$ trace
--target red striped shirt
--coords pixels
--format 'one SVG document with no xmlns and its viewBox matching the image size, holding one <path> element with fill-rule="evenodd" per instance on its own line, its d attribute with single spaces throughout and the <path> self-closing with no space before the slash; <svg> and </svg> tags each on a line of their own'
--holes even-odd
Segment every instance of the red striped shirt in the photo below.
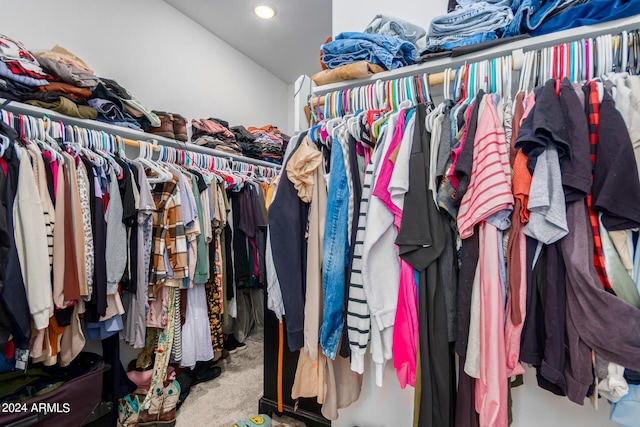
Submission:
<svg viewBox="0 0 640 427">
<path fill-rule="evenodd" d="M 457 221 L 459 231 L 461 238 L 467 238 L 473 235 L 474 226 L 495 213 L 510 207 L 514 201 L 511 189 L 511 178 L 509 161 L 504 130 L 495 107 L 490 98 L 485 97 L 486 103 L 484 110 L 478 121 L 478 125 L 474 143 L 472 172 L 468 189 L 462 200 L 458 214 Z"/>
</svg>

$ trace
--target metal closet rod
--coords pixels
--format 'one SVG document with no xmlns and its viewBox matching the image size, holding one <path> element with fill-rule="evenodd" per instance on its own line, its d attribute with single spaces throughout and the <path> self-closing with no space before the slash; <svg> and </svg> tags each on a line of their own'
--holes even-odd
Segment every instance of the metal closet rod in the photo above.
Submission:
<svg viewBox="0 0 640 427">
<path fill-rule="evenodd" d="M 137 147 L 141 146 L 139 141 L 144 141 L 153 144 L 155 140 L 157 144 L 193 152 L 200 153 L 237 162 L 272 168 L 280 169 L 282 165 L 278 165 L 260 160 L 237 155 L 218 150 L 187 143 L 183 143 L 167 138 L 95 121 L 67 116 L 54 111 L 13 101 L 3 105 L 7 100 L 0 98 L 0 103 L 1 109 L 14 113 L 40 118 L 47 116 L 53 121 L 60 121 L 67 125 L 76 126 L 91 130 L 101 131 L 110 134 L 122 137 L 126 145 Z"/>
</svg>

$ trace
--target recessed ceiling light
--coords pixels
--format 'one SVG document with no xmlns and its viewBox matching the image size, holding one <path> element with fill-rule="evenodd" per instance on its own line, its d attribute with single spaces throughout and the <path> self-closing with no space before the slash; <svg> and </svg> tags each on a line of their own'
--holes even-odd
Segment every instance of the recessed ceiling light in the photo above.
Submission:
<svg viewBox="0 0 640 427">
<path fill-rule="evenodd" d="M 259 5 L 254 8 L 254 12 L 258 17 L 266 20 L 267 19 L 271 19 L 276 15 L 276 11 L 274 7 L 272 6 L 261 4 L 263 5 Z"/>
</svg>

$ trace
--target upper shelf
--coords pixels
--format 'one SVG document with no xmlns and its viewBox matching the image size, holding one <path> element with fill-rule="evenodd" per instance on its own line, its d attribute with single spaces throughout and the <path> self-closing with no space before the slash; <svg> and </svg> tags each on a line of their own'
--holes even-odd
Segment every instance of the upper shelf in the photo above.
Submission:
<svg viewBox="0 0 640 427">
<path fill-rule="evenodd" d="M 91 130 L 102 131 L 108 134 L 116 135 L 126 138 L 139 141 L 156 142 L 161 145 L 194 152 L 211 155 L 216 157 L 229 159 L 235 161 L 273 168 L 279 168 L 282 166 L 260 160 L 247 157 L 205 147 L 190 143 L 183 142 L 156 135 L 93 120 L 83 119 L 69 116 L 50 110 L 14 101 L 12 101 L 1 108 L 16 114 L 21 114 L 41 118 L 45 116 L 49 117 L 54 121 L 60 121 L 67 125 L 76 126 Z M 0 97 L 0 107 L 6 100 Z"/>
<path fill-rule="evenodd" d="M 454 68 L 467 63 L 471 63 L 512 54 L 513 51 L 529 51 L 586 38 L 594 37 L 605 34 L 611 34 L 640 28 L 640 14 L 630 17 L 598 24 L 580 27 L 516 41 L 454 58 L 450 57 L 435 59 L 421 64 L 417 64 L 375 74 L 367 78 L 345 81 L 314 87 L 311 95 L 318 96 L 331 92 L 349 88 L 363 86 L 371 84 L 378 80 L 389 80 L 426 73 L 437 73 L 449 68 Z"/>
</svg>

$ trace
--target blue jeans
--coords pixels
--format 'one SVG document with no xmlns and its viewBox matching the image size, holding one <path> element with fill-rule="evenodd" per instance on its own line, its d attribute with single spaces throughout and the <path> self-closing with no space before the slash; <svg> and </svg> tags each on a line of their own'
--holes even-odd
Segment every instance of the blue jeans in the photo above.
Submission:
<svg viewBox="0 0 640 427">
<path fill-rule="evenodd" d="M 476 44 L 497 39 L 502 31 L 513 19 L 513 13 L 508 5 L 496 4 L 485 2 L 474 3 L 472 2 L 458 7 L 453 12 L 434 18 L 430 26 L 425 51 L 433 51 L 443 49 L 448 50 L 456 47 Z"/>
<path fill-rule="evenodd" d="M 386 15 L 376 15 L 374 18 L 364 31 L 365 33 L 385 35 L 396 37 L 414 44 L 420 39 L 424 37 L 426 33 L 425 29 L 402 19 L 396 18 Z"/>
<path fill-rule="evenodd" d="M 323 287 L 324 299 L 322 325 L 320 331 L 320 341 L 323 353 L 327 358 L 335 359 L 344 325 L 342 314 L 343 310 L 345 291 L 345 269 L 348 263 L 349 244 L 348 235 L 348 204 L 349 199 L 347 179 L 342 149 L 338 141 L 333 141 L 331 151 L 331 166 L 323 245 Z"/>
<path fill-rule="evenodd" d="M 453 36 L 468 37 L 480 33 L 494 31 L 502 28 L 508 25 L 513 18 L 513 14 L 510 8 L 505 6 L 499 6 L 483 2 L 478 3 L 472 3 L 465 7 L 458 7 L 453 12 L 434 18 L 431 22 L 428 35 L 428 38 Z"/>
<path fill-rule="evenodd" d="M 417 49 L 413 44 L 397 38 L 384 35 L 352 32 L 338 34 L 333 41 L 321 46 L 321 50 L 323 54 L 323 62 L 330 68 L 336 68 L 340 66 L 359 61 L 367 61 L 384 67 L 389 70 L 401 67 L 415 63 L 418 57 Z"/>
<path fill-rule="evenodd" d="M 499 37 L 494 30 L 489 32 L 478 33 L 472 36 L 466 37 L 462 37 L 454 35 L 440 38 L 429 38 L 426 47 L 421 52 L 421 54 L 429 51 L 448 50 L 458 47 L 477 44 L 497 39 Z"/>
</svg>

